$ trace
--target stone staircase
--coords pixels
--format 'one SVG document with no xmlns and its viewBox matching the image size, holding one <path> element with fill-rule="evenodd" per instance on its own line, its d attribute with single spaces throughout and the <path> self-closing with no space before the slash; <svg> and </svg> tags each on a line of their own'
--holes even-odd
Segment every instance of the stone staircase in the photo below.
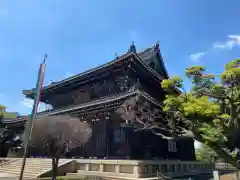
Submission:
<svg viewBox="0 0 240 180">
<path fill-rule="evenodd" d="M 23 179 L 28 180 L 26 179 L 31 179 L 39 177 L 41 175 L 51 171 L 52 167 L 52 161 L 51 159 L 37 158 L 27 158 L 25 167 L 24 172 Z M 6 173 L 14 175 L 17 177 L 19 177 L 21 169 L 22 162 L 22 158 L 18 158 L 14 159 L 12 157 L 12 159 L 0 165 L 0 173 Z M 72 161 L 74 161 L 70 159 L 60 159 L 59 162 L 59 167 L 71 162 Z"/>
</svg>

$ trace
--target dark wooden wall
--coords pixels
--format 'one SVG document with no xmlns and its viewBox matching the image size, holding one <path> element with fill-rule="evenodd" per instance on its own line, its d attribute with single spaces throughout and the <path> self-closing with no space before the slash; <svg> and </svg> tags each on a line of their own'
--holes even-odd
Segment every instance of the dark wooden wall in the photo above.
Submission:
<svg viewBox="0 0 240 180">
<path fill-rule="evenodd" d="M 132 149 L 131 152 L 131 157 L 134 159 L 167 159 L 191 161 L 196 160 L 195 156 L 194 141 L 191 139 L 186 139 L 178 141 L 176 141 L 177 152 L 169 152 L 168 147 L 168 140 L 162 138 L 150 132 L 145 132 L 141 131 L 143 132 L 133 132 L 131 138 L 131 145 Z"/>
<path fill-rule="evenodd" d="M 195 160 L 195 155 L 194 142 L 192 139 L 188 139 L 178 140 L 176 143 L 177 148 L 177 152 L 169 152 L 168 147 L 168 140 L 162 138 L 148 131 L 138 131 L 136 132 L 130 127 L 125 128 L 119 125 L 124 121 L 115 115 L 107 119 L 101 117 L 101 119 L 97 121 L 91 123 L 93 134 L 89 141 L 82 147 L 75 148 L 71 152 L 66 155 L 69 157 L 85 157 L 83 158 L 95 157 L 102 158 L 107 157 L 113 159 L 175 159 L 189 161 Z M 29 151 L 29 156 L 46 156 L 45 152 L 38 149 L 31 148 Z M 1 153 L 5 154 L 4 149 Z"/>
</svg>

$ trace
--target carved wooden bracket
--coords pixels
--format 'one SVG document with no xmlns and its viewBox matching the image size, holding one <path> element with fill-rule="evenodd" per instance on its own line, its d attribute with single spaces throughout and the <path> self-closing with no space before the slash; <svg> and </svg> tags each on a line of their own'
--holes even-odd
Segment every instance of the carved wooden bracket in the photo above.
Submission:
<svg viewBox="0 0 240 180">
<path fill-rule="evenodd" d="M 158 127 L 167 130 L 168 124 L 167 120 L 164 117 L 161 110 L 157 107 L 156 107 L 150 102 L 149 102 L 143 98 L 139 97 L 133 97 L 133 98 L 126 100 L 117 110 L 116 108 L 116 113 L 119 114 L 122 119 L 126 121 L 136 122 L 137 124 L 141 124 L 144 128 L 149 129 L 153 127 Z"/>
<path fill-rule="evenodd" d="M 135 97 L 133 97 L 129 99 L 124 102 L 120 107 L 116 109 L 116 113 L 120 115 L 120 117 L 124 120 L 129 120 L 131 121 L 135 119 L 137 111 L 137 98 Z"/>
<path fill-rule="evenodd" d="M 90 90 L 90 86 L 86 86 L 81 89 L 78 89 L 72 92 L 71 95 L 72 99 L 74 104 L 78 104 L 83 103 L 89 100 L 90 100 L 90 96 L 89 92 Z"/>
</svg>

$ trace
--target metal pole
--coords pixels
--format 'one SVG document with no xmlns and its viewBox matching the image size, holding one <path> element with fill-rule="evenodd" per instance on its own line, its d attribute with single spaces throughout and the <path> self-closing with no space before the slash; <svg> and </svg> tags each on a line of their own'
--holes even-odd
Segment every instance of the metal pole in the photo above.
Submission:
<svg viewBox="0 0 240 180">
<path fill-rule="evenodd" d="M 31 140 L 32 133 L 34 126 L 37 113 L 37 111 L 38 103 L 34 102 L 33 108 L 32 117 L 28 122 L 29 124 L 27 125 L 31 127 L 30 128 L 26 133 L 27 137 L 26 142 L 24 149 L 23 161 L 22 162 L 21 170 L 19 178 L 19 180 L 21 180 L 23 179 L 23 175 L 25 167 L 27 154 L 28 154 L 28 150 L 29 140 Z M 41 69 L 42 65 L 39 70 L 38 79 L 37 84 L 37 88 L 41 88 L 42 87 L 38 87 L 39 85 L 39 81 L 41 81 Z M 35 99 L 37 102 L 40 98 L 40 90 L 38 93 L 38 89 L 36 89 L 36 95 Z M 43 64 L 45 64 L 46 59 L 48 56 L 46 53 L 44 56 Z M 26 128 L 28 128 L 27 126 Z M 43 82 L 43 79 L 42 80 Z"/>
<path fill-rule="evenodd" d="M 28 135 L 28 136 L 24 149 L 23 161 L 22 162 L 21 170 L 19 178 L 19 180 L 22 180 L 25 167 L 27 154 L 28 154 L 28 146 L 31 135 L 33 129 L 34 123 L 32 123 L 31 129 Z M 33 121 L 35 121 L 36 115 L 36 113 L 34 118 L 33 116 Z"/>
</svg>

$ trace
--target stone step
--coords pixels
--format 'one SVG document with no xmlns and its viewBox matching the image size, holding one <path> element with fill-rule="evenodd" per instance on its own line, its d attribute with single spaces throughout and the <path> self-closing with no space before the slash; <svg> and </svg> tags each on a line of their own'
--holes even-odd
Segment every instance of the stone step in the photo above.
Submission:
<svg viewBox="0 0 240 180">
<path fill-rule="evenodd" d="M 23 171 L 26 172 L 31 172 L 36 171 L 40 173 L 40 172 L 45 171 L 50 169 L 29 169 L 31 170 L 27 169 L 25 170 Z M 16 172 L 20 172 L 22 170 L 18 169 L 2 169 L 4 170 L 0 170 L 0 172 L 4 172 L 8 171 L 11 172 L 9 171 L 14 172 L 12 171 Z"/>
<path fill-rule="evenodd" d="M 39 171 L 37 172 L 41 171 L 45 171 L 50 169 L 48 168 L 27 168 L 23 171 L 26 172 L 28 172 Z M 11 171 L 20 172 L 21 170 L 20 169 L 12 168 L 8 168 L 4 169 L 0 169 L 0 172 L 10 171 L 11 169 Z"/>
<path fill-rule="evenodd" d="M 48 170 L 50 168 L 43 168 L 45 167 L 39 168 L 40 167 L 36 168 L 25 168 L 24 171 L 29 171 L 36 170 L 40 171 L 44 170 Z M 22 169 L 18 168 L 3 168 L 1 169 L 0 170 L 0 171 L 13 170 L 19 171 Z"/>
<path fill-rule="evenodd" d="M 51 171 L 52 167 L 52 160 L 50 159 L 27 159 L 24 171 L 23 179 L 29 179 L 29 180 L 36 177 L 38 175 L 46 172 Z M 17 176 L 21 175 L 20 174 L 22 163 L 22 159 L 17 159 L 15 160 L 11 162 L 11 161 L 5 164 L 2 164 L 0 167 L 0 173 L 8 173 L 13 174 Z M 59 166 L 69 162 L 69 160 L 59 160 Z"/>
</svg>

